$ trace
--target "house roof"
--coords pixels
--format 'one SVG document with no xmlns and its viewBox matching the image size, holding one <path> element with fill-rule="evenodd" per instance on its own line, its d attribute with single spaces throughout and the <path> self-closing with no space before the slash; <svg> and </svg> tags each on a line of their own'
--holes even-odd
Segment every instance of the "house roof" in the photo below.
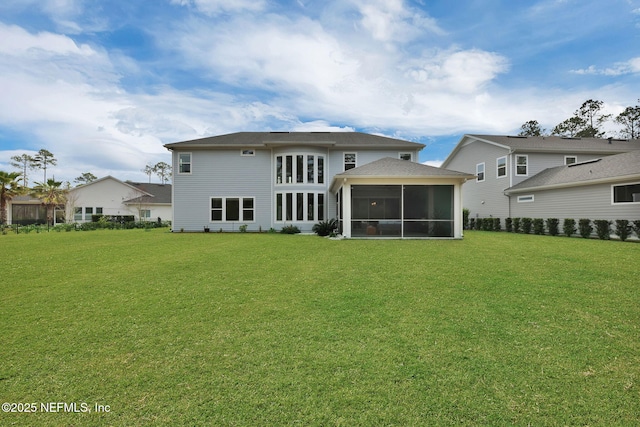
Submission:
<svg viewBox="0 0 640 427">
<path fill-rule="evenodd" d="M 626 153 L 608 156 L 589 161 L 546 169 L 530 178 L 506 190 L 505 193 L 516 193 L 538 189 L 546 189 L 596 184 L 597 183 L 630 180 L 640 180 L 640 149 Z"/>
<path fill-rule="evenodd" d="M 424 144 L 386 137 L 358 132 L 239 132 L 230 134 L 208 137 L 199 139 L 166 144 L 164 145 L 168 150 L 179 149 L 206 149 L 219 148 L 266 147 L 296 145 L 308 145 L 349 148 L 368 147 L 383 148 L 381 147 L 415 150 L 425 148 Z"/>
<path fill-rule="evenodd" d="M 171 202 L 172 184 L 145 183 L 141 183 L 126 181 L 126 183 L 146 193 L 152 197 L 144 196 L 131 199 L 124 202 L 125 204 L 134 203 L 159 204 L 170 204 Z"/>
<path fill-rule="evenodd" d="M 334 176 L 337 178 L 352 177 L 435 177 L 475 178 L 475 176 L 467 173 L 455 171 L 390 157 L 386 157 L 367 164 L 348 170 Z"/>
<path fill-rule="evenodd" d="M 74 191 L 78 189 L 86 188 L 106 180 L 111 180 L 128 187 L 135 191 L 131 195 L 143 193 L 143 195 L 123 201 L 126 204 L 136 203 L 155 204 L 171 204 L 171 184 L 158 184 L 138 183 L 130 181 L 122 181 L 112 176 L 109 175 L 85 184 L 80 185 L 71 189 L 70 191 Z"/>
<path fill-rule="evenodd" d="M 336 189 L 337 183 L 344 179 L 353 178 L 425 178 L 440 179 L 451 178 L 465 180 L 475 178 L 476 175 L 431 166 L 405 160 L 390 157 L 386 157 L 358 167 L 357 167 L 335 175 L 331 187 L 333 192 Z"/>
<path fill-rule="evenodd" d="M 500 147 L 513 152 L 560 152 L 576 154 L 584 153 L 597 154 L 614 154 L 627 152 L 636 150 L 640 150 L 640 140 L 631 140 L 595 138 L 571 138 L 556 136 L 544 136 L 536 137 L 528 136 L 484 135 L 468 134 L 463 136 L 456 146 L 443 163 L 445 167 L 453 158 L 459 150 L 470 142 L 477 141 Z"/>
</svg>

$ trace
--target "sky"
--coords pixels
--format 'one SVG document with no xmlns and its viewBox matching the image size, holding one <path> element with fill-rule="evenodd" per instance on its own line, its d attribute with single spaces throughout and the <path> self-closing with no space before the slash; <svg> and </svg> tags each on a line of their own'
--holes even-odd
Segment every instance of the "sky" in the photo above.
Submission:
<svg viewBox="0 0 640 427">
<path fill-rule="evenodd" d="M 547 130 L 569 117 L 588 99 L 604 101 L 604 112 L 615 115 L 640 102 L 640 0 L 411 0 L 1 0 L 0 9 L 0 170 L 16 171 L 8 162 L 13 155 L 33 154 L 44 147 L 55 155 L 58 164 L 49 168 L 46 177 L 71 182 L 83 173 L 144 182 L 149 179 L 142 171 L 146 165 L 172 161 L 163 144 L 241 131 L 359 131 L 425 143 L 419 161 L 439 166 L 464 134 L 517 134 L 523 122 L 536 119 Z M 29 181 L 42 181 L 42 171 L 31 171 Z M 606 127 L 610 136 L 615 136 L 616 126 L 610 122 Z"/>
</svg>

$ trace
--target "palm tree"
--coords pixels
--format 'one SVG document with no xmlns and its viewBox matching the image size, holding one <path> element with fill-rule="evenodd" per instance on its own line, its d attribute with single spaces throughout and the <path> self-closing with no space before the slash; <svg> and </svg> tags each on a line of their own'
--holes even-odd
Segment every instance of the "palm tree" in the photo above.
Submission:
<svg viewBox="0 0 640 427">
<path fill-rule="evenodd" d="M 32 195 L 38 198 L 47 209 L 47 223 L 52 225 L 53 221 L 55 208 L 65 204 L 68 190 L 63 188 L 62 187 L 63 182 L 53 179 L 49 179 L 44 183 L 34 183 L 36 184 L 32 191 L 33 191 Z"/>
<path fill-rule="evenodd" d="M 0 171 L 0 224 L 4 225 L 6 223 L 7 215 L 7 203 L 14 197 L 21 194 L 23 191 L 23 187 L 19 184 L 18 180 L 21 174 L 17 172 L 8 172 Z"/>
</svg>

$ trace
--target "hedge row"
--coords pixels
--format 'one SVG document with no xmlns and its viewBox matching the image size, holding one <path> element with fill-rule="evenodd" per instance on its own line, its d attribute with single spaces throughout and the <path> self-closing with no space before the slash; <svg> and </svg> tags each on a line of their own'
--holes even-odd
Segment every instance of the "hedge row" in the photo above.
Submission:
<svg viewBox="0 0 640 427">
<path fill-rule="evenodd" d="M 627 220 L 599 220 L 579 219 L 577 224 L 575 219 L 564 219 L 562 225 L 562 230 L 560 230 L 560 220 L 557 218 L 549 218 L 545 220 L 540 218 L 506 218 L 504 230 L 508 232 L 521 233 L 528 234 L 532 233 L 540 235 L 545 234 L 556 236 L 561 234 L 570 237 L 577 233 L 584 238 L 590 238 L 594 231 L 600 240 L 610 239 L 611 234 L 615 233 L 620 240 L 624 241 L 631 237 L 633 232 L 640 238 L 640 220 L 631 221 Z M 495 231 L 499 231 L 503 230 L 500 218 L 469 218 L 465 228 L 474 230 Z M 615 224 L 615 228 L 611 227 Z"/>
</svg>

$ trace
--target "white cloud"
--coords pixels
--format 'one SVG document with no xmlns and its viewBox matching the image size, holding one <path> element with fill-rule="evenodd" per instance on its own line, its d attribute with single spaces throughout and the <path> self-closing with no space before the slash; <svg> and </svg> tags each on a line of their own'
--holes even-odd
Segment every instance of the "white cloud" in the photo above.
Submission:
<svg viewBox="0 0 640 427">
<path fill-rule="evenodd" d="M 414 9 L 407 8 L 403 0 L 383 0 L 365 1 L 357 0 L 355 2 L 362 17 L 360 23 L 371 35 L 373 39 L 384 42 L 401 42 L 411 40 L 417 37 L 425 31 L 440 34 L 444 33 L 435 20 Z"/>
<path fill-rule="evenodd" d="M 230 12 L 252 11 L 257 12 L 263 10 L 265 6 L 264 0 L 193 0 L 171 0 L 171 3 L 183 6 L 192 7 L 205 14 L 210 15 L 216 15 L 221 13 Z"/>
<path fill-rule="evenodd" d="M 585 69 L 581 69 L 571 70 L 572 73 L 582 75 L 595 75 L 616 76 L 640 73 L 640 57 L 636 57 L 627 61 L 615 63 L 613 66 L 605 68 L 598 68 L 592 65 Z"/>
</svg>

